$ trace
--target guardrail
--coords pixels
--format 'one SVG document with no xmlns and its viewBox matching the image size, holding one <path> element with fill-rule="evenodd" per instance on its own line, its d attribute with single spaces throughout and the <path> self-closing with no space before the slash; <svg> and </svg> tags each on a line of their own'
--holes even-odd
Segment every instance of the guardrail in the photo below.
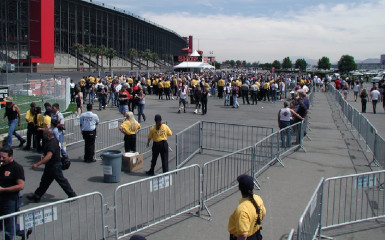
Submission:
<svg viewBox="0 0 385 240">
<path fill-rule="evenodd" d="M 5 222 L 9 221 L 13 226 L 13 235 L 23 236 L 26 238 L 27 232 L 33 230 L 29 238 L 34 240 L 69 239 L 106 239 L 105 231 L 104 212 L 104 199 L 101 193 L 94 192 L 72 198 L 54 202 L 30 209 L 24 210 L 0 217 L 0 223 L 3 229 L 5 229 Z M 6 230 L 0 234 L 0 239 L 9 239 L 6 235 Z"/>
<path fill-rule="evenodd" d="M 195 209 L 199 209 L 201 205 L 200 178 L 201 171 L 199 165 L 193 165 L 182 168 L 152 177 L 121 185 L 115 190 L 114 199 L 114 205 L 115 227 L 114 231 L 116 239 L 122 239 L 129 235 L 180 215 L 191 211 Z"/>
<path fill-rule="evenodd" d="M 202 122 L 197 122 L 180 132 L 176 134 L 176 168 L 180 168 L 182 166 L 189 160 L 197 153 L 201 151 L 201 138 Z"/>
<path fill-rule="evenodd" d="M 385 170 L 334 177 L 326 179 L 321 179 L 305 209 L 299 220 L 297 235 L 297 240 L 308 239 L 313 239 L 317 237 L 323 237 L 322 231 L 373 220 L 385 218 L 385 212 L 383 207 L 385 195 L 384 191 L 385 181 Z"/>
<path fill-rule="evenodd" d="M 341 106 L 341 111 L 343 115 L 346 119 L 351 125 L 351 127 L 355 129 L 358 133 L 359 139 L 363 139 L 366 145 L 366 149 L 371 151 L 373 154 L 373 158 L 374 158 L 373 162 L 380 166 L 384 169 L 385 167 L 385 154 L 383 154 L 383 150 L 381 148 L 385 146 L 385 142 L 383 138 L 379 135 L 376 129 L 369 121 L 369 120 L 356 109 L 349 104 L 349 103 L 345 101 L 341 93 L 332 86 L 330 86 L 329 91 L 335 98 L 337 103 Z"/>
</svg>

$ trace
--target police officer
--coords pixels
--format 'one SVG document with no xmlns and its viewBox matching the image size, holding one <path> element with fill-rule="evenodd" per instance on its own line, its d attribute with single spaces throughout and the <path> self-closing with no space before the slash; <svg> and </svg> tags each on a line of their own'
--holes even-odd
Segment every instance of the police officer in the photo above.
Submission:
<svg viewBox="0 0 385 240">
<path fill-rule="evenodd" d="M 57 125 L 59 137 L 59 141 L 61 148 L 61 153 L 63 157 L 67 159 L 69 158 L 63 146 L 64 134 L 65 127 L 64 124 L 64 118 L 62 114 L 59 110 L 59 105 L 58 103 L 54 103 L 52 106 L 52 111 L 51 120 L 52 122 L 56 122 L 58 123 Z"/>
<path fill-rule="evenodd" d="M 10 214 L 19 211 L 20 201 L 19 192 L 24 189 L 24 185 L 25 179 L 23 167 L 19 164 L 13 159 L 13 151 L 11 147 L 8 146 L 0 149 L 0 216 Z M 5 235 L 5 239 L 13 239 L 15 231 L 16 230 L 17 235 L 25 237 L 25 233 L 29 236 L 32 232 L 32 229 L 29 229 L 27 233 L 17 230 L 18 226 L 16 224 L 16 220 L 13 216 L 13 218 L 8 218 L 4 220 L 4 223 L 0 223 L 0 230 L 4 230 Z M 6 229 L 1 229 L 4 227 Z"/>
<path fill-rule="evenodd" d="M 92 104 L 87 104 L 87 112 L 81 114 L 80 117 L 80 125 L 84 141 L 85 141 L 84 156 L 84 162 L 95 162 L 94 156 L 95 154 L 95 148 L 96 130 L 96 126 L 99 122 L 99 118 L 96 114 L 92 112 Z"/>
<path fill-rule="evenodd" d="M 163 173 L 168 172 L 168 151 L 169 149 L 167 139 L 168 136 L 172 136 L 172 132 L 168 126 L 162 123 L 162 120 L 161 115 L 157 114 L 156 116 L 155 114 L 155 119 L 156 125 L 151 127 L 150 132 L 149 130 L 147 146 L 148 147 L 151 140 L 153 140 L 152 153 L 151 167 L 149 171 L 145 171 L 147 175 L 154 175 L 154 171 L 157 160 L 159 153 L 161 156 Z"/>
<path fill-rule="evenodd" d="M 45 193 L 48 189 L 51 183 L 55 180 L 65 192 L 69 198 L 75 197 L 76 195 L 68 181 L 64 176 L 62 170 L 62 164 L 60 156 L 60 149 L 58 140 L 54 136 L 52 129 L 44 129 L 44 137 L 47 141 L 44 146 L 44 157 L 37 163 L 33 164 L 32 169 L 37 169 L 40 165 L 45 164 L 45 166 L 41 181 L 39 186 L 33 194 L 27 196 L 27 200 L 28 199 L 35 202 L 39 202 L 41 198 Z"/>
</svg>

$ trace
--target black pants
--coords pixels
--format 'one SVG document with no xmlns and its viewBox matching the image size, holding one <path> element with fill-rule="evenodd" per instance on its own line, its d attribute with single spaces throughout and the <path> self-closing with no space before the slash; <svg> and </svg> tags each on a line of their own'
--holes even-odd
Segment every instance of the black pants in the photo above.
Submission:
<svg viewBox="0 0 385 240">
<path fill-rule="evenodd" d="M 251 98 L 252 104 L 257 104 L 257 91 L 251 91 Z"/>
<path fill-rule="evenodd" d="M 259 228 L 259 230 L 252 235 L 247 238 L 247 240 L 261 240 L 263 239 Z M 230 240 L 236 240 L 237 238 L 237 237 L 231 234 L 230 235 Z"/>
<path fill-rule="evenodd" d="M 33 147 L 36 147 L 36 142 L 34 138 L 35 138 L 35 127 L 34 123 L 28 123 L 27 130 L 27 139 L 26 148 L 30 148 L 31 146 L 31 141 L 33 141 Z"/>
<path fill-rule="evenodd" d="M 202 106 L 202 114 L 206 114 L 207 112 L 207 101 L 208 100 L 204 101 L 201 102 Z"/>
<path fill-rule="evenodd" d="M 218 96 L 219 98 L 223 98 L 223 94 L 224 88 L 223 86 L 218 86 Z"/>
<path fill-rule="evenodd" d="M 68 196 L 68 197 L 72 197 L 76 196 L 76 194 L 73 190 L 67 179 L 64 176 L 61 168 L 61 164 L 55 164 L 57 165 L 45 167 L 44 172 L 42 176 L 41 181 L 39 186 L 35 192 L 36 197 L 41 198 L 45 193 L 48 189 L 53 180 L 57 180 L 56 181 Z"/>
<path fill-rule="evenodd" d="M 242 92 L 242 96 L 243 104 L 245 104 L 245 100 L 246 98 L 247 104 L 250 104 L 249 99 L 248 92 L 249 91 L 245 90 L 240 91 Z"/>
<path fill-rule="evenodd" d="M 151 167 L 150 172 L 154 172 L 154 171 L 158 156 L 160 154 L 162 162 L 162 166 L 163 172 L 168 172 L 168 142 L 166 141 L 162 141 L 158 142 L 154 142 L 152 148 L 152 154 Z"/>
<path fill-rule="evenodd" d="M 362 106 L 362 113 L 366 113 L 366 109 L 367 101 L 368 100 L 365 99 L 361 100 Z"/>
<path fill-rule="evenodd" d="M 374 115 L 376 112 L 376 108 L 378 100 L 372 100 L 373 111 Z"/>
<path fill-rule="evenodd" d="M 95 153 L 95 146 L 96 134 L 96 130 L 92 131 L 82 131 L 83 138 L 85 143 L 84 154 L 84 161 L 93 161 Z"/>
<path fill-rule="evenodd" d="M 136 152 L 136 134 L 131 135 L 127 135 L 127 133 L 124 137 L 124 142 L 125 152 L 129 152 L 131 151 Z"/>
<path fill-rule="evenodd" d="M 43 150 L 42 142 L 43 136 L 43 130 L 37 130 L 37 128 L 35 129 L 36 133 L 36 138 L 35 136 L 36 144 L 36 148 L 38 152 Z"/>
</svg>

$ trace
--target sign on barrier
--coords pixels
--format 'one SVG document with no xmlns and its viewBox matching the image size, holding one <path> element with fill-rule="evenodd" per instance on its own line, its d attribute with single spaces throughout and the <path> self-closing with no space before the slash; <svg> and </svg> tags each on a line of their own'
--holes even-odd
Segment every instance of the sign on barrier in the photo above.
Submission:
<svg viewBox="0 0 385 240">
<path fill-rule="evenodd" d="M 163 177 L 154 178 L 153 181 L 150 182 L 150 192 L 157 191 L 161 189 L 166 188 L 172 185 L 172 176 L 161 176 Z"/>
<path fill-rule="evenodd" d="M 28 229 L 30 228 L 57 220 L 57 207 L 53 207 L 51 208 L 47 208 L 38 210 L 31 213 L 25 214 L 19 217 L 20 226 L 20 230 Z"/>
</svg>

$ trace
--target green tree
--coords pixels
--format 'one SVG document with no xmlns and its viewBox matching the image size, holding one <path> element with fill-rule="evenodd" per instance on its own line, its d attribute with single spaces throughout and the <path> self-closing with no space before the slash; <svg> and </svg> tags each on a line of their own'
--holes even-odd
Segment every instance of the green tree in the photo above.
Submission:
<svg viewBox="0 0 385 240">
<path fill-rule="evenodd" d="M 85 50 L 87 53 L 89 57 L 88 56 L 89 70 L 91 73 L 91 57 L 94 52 L 95 52 L 95 48 L 94 45 L 90 44 L 86 44 L 88 45 L 85 45 Z"/>
<path fill-rule="evenodd" d="M 329 69 L 331 68 L 331 64 L 329 58 L 325 56 L 322 57 L 322 58 L 318 60 L 318 69 L 330 70 Z"/>
<path fill-rule="evenodd" d="M 103 45 L 102 45 L 98 47 L 97 52 L 98 50 L 98 55 L 101 56 L 101 70 L 104 71 L 104 60 L 103 62 L 104 58 L 102 57 L 106 56 L 107 48 Z"/>
<path fill-rule="evenodd" d="M 128 54 L 131 60 L 131 70 L 133 70 L 133 59 L 137 57 L 138 56 L 138 52 L 135 48 L 131 48 L 128 50 Z"/>
<path fill-rule="evenodd" d="M 302 70 L 300 71 L 305 71 L 307 66 L 307 64 L 305 60 L 306 59 L 297 59 L 295 63 L 295 68 Z"/>
<path fill-rule="evenodd" d="M 221 64 L 219 62 L 215 61 L 214 62 L 215 69 L 220 69 L 221 68 Z"/>
<path fill-rule="evenodd" d="M 154 53 L 151 54 L 151 60 L 153 61 L 154 65 L 154 70 L 156 66 L 155 64 L 156 62 L 159 58 L 158 54 L 154 52 Z"/>
<path fill-rule="evenodd" d="M 105 57 L 106 56 L 109 60 L 109 71 L 111 71 L 111 66 L 112 60 L 116 55 L 117 57 L 117 51 L 115 49 L 111 48 L 107 49 Z"/>
<path fill-rule="evenodd" d="M 282 68 L 285 69 L 291 69 L 292 67 L 292 63 L 289 57 L 285 57 L 283 60 L 282 64 Z"/>
<path fill-rule="evenodd" d="M 357 64 L 355 62 L 354 57 L 347 55 L 343 55 L 338 62 L 338 68 L 341 72 L 346 73 L 350 71 L 357 70 Z"/>
<path fill-rule="evenodd" d="M 142 54 L 143 59 L 147 60 L 146 61 L 147 69 L 149 69 L 149 60 L 151 60 L 152 53 L 150 49 L 146 49 L 142 52 L 141 56 Z"/>
<path fill-rule="evenodd" d="M 83 45 L 79 44 L 80 43 L 76 43 L 72 46 L 74 47 L 72 47 L 76 54 L 77 70 L 78 72 L 79 70 L 79 53 L 84 50 L 84 49 Z"/>
<path fill-rule="evenodd" d="M 233 60 L 231 60 L 228 62 L 233 69 L 235 66 L 235 61 Z"/>
<path fill-rule="evenodd" d="M 275 60 L 272 64 L 271 66 L 278 70 L 279 69 L 281 69 L 281 63 L 277 60 Z"/>
<path fill-rule="evenodd" d="M 263 64 L 259 64 L 259 68 L 260 67 L 264 70 L 271 70 L 272 66 L 273 67 L 271 63 L 265 63 Z M 278 61 L 277 62 L 280 64 Z"/>
</svg>

